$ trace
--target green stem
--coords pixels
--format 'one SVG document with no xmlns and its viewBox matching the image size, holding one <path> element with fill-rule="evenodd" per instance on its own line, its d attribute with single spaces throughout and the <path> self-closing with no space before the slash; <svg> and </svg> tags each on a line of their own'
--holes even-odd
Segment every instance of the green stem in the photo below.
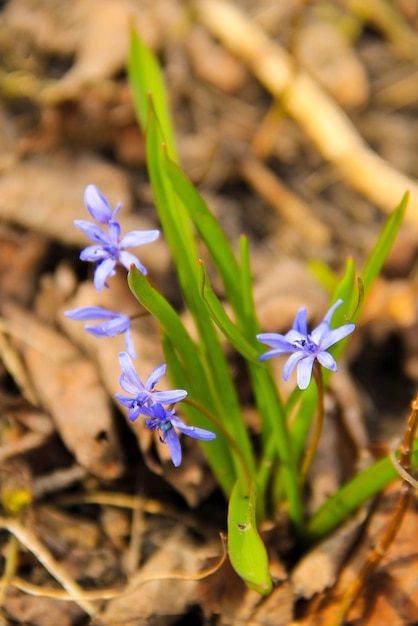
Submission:
<svg viewBox="0 0 418 626">
<path fill-rule="evenodd" d="M 216 427 L 222 434 L 234 451 L 239 462 L 242 473 L 245 479 L 246 486 L 250 489 L 252 482 L 252 478 L 247 465 L 246 460 L 241 450 L 231 435 L 218 418 L 212 413 L 198 402 L 187 396 L 182 402 L 191 406 L 206 416 Z"/>
<path fill-rule="evenodd" d="M 320 364 L 315 360 L 313 368 L 313 372 L 318 392 L 317 417 L 313 434 L 304 457 L 301 470 L 301 483 L 303 484 L 305 481 L 310 468 L 315 453 L 317 449 L 323 425 L 324 417 L 324 389 L 322 371 Z"/>
</svg>

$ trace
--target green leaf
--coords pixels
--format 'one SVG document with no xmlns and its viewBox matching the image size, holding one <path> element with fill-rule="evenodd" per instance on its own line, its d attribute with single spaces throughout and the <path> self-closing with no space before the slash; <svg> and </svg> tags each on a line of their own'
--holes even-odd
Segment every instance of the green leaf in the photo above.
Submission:
<svg viewBox="0 0 418 626">
<path fill-rule="evenodd" d="M 392 213 L 388 219 L 382 231 L 376 244 L 365 265 L 361 274 L 365 294 L 367 294 L 376 278 L 379 274 L 402 224 L 409 200 L 409 192 L 406 192 L 397 208 Z"/>
<path fill-rule="evenodd" d="M 258 364 L 258 359 L 259 353 L 246 339 L 227 315 L 221 303 L 212 289 L 209 283 L 203 262 L 201 262 L 201 271 L 199 284 L 202 296 L 208 307 L 208 310 L 213 320 L 224 335 L 240 354 L 246 358 Z"/>
<path fill-rule="evenodd" d="M 174 384 L 189 391 L 190 395 L 196 397 L 210 410 L 216 413 L 218 408 L 208 382 L 208 376 L 203 366 L 198 347 L 189 335 L 177 313 L 159 292 L 152 288 L 147 279 L 133 266 L 128 276 L 128 283 L 134 295 L 139 301 L 161 324 L 163 332 L 163 344 L 170 375 Z M 206 455 L 218 482 L 225 494 L 229 495 L 236 478 L 229 447 L 223 436 L 217 432 L 217 439 L 211 442 L 205 448 Z M 183 410 L 190 419 L 190 423 L 213 430 L 208 424 L 204 417 L 190 407 L 184 405 Z"/>
<path fill-rule="evenodd" d="M 190 217 L 207 247 L 223 282 L 227 297 L 235 312 L 241 305 L 241 297 L 237 278 L 239 274 L 239 267 L 227 238 L 202 197 L 197 190 L 177 165 L 167 157 L 166 168 L 167 173 L 177 194 L 182 200 Z"/>
<path fill-rule="evenodd" d="M 157 60 L 151 50 L 143 44 L 136 30 L 132 28 L 128 64 L 128 72 L 131 86 L 133 91 L 136 113 L 142 129 L 145 133 L 147 126 L 151 100 L 161 127 L 164 140 L 167 146 L 167 152 L 173 160 L 177 161 L 174 137 L 166 92 L 163 77 Z"/>
<path fill-rule="evenodd" d="M 238 480 L 231 494 L 228 512 L 228 549 L 231 562 L 235 570 L 251 588 L 263 595 L 268 595 L 272 589 L 272 581 L 269 569 L 269 562 L 266 548 L 257 530 L 255 513 L 256 509 L 256 492 L 254 483 L 249 489 Z"/>
<path fill-rule="evenodd" d="M 377 494 L 400 476 L 389 458 L 384 458 L 356 476 L 343 486 L 338 492 L 331 496 L 311 518 L 307 525 L 305 539 L 308 544 L 316 542 L 326 536 L 353 513 L 370 498 Z M 418 443 L 416 441 L 412 458 L 414 468 L 418 463 Z"/>
</svg>

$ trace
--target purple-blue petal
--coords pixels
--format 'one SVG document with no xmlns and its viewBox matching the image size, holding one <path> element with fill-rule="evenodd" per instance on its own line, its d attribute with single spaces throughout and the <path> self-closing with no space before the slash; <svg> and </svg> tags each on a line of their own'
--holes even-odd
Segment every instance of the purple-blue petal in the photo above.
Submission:
<svg viewBox="0 0 418 626">
<path fill-rule="evenodd" d="M 95 185 L 89 184 L 86 188 L 84 194 L 84 200 L 86 208 L 95 220 L 101 223 L 108 223 L 112 216 L 112 212 L 108 201 Z"/>
<path fill-rule="evenodd" d="M 306 389 L 309 385 L 311 379 L 313 366 L 315 360 L 315 356 L 306 356 L 305 358 L 301 359 L 298 365 L 297 370 L 297 381 L 298 387 L 302 390 Z"/>
<path fill-rule="evenodd" d="M 78 321 L 85 321 L 97 319 L 108 319 L 114 317 L 114 312 L 97 306 L 87 306 L 65 311 L 64 314 L 71 319 Z"/>
<path fill-rule="evenodd" d="M 126 248 L 140 246 L 154 241 L 158 238 L 160 234 L 160 230 L 154 230 L 142 231 L 138 230 L 136 231 L 131 231 L 122 237 L 119 244 L 120 248 Z"/>
<path fill-rule="evenodd" d="M 151 394 L 154 401 L 162 404 L 174 404 L 184 399 L 188 395 L 187 391 L 183 390 L 173 390 L 169 391 L 155 391 Z"/>
<path fill-rule="evenodd" d="M 119 316 L 100 324 L 94 326 L 88 325 L 85 326 L 85 329 L 92 334 L 98 336 L 103 336 L 114 337 L 127 331 L 129 327 L 130 323 L 130 319 L 125 316 Z"/>
<path fill-rule="evenodd" d="M 119 352 L 119 360 L 120 366 L 122 370 L 122 375 L 126 378 L 127 382 L 131 384 L 133 389 L 135 389 L 135 393 L 138 391 L 145 391 L 145 388 L 137 373 L 135 368 L 129 355 L 125 352 Z"/>
<path fill-rule="evenodd" d="M 145 387 L 148 391 L 152 391 L 155 386 L 159 381 L 166 371 L 166 364 L 161 364 L 155 368 L 147 378 L 146 382 L 145 383 Z"/>
<path fill-rule="evenodd" d="M 102 245 L 109 245 L 110 241 L 108 235 L 98 226 L 90 222 L 82 220 L 75 220 L 74 225 L 78 228 L 83 231 L 85 235 L 94 241 Z"/>
<path fill-rule="evenodd" d="M 143 264 L 139 260 L 136 256 L 129 252 L 123 250 L 119 252 L 119 261 L 129 272 L 132 265 L 134 265 L 143 275 L 147 275 L 147 270 Z"/>
<path fill-rule="evenodd" d="M 125 343 L 127 350 L 128 354 L 134 359 L 137 359 L 137 354 L 135 350 L 132 336 L 130 328 L 128 327 L 126 331 L 125 338 Z"/>
<path fill-rule="evenodd" d="M 115 271 L 116 261 L 110 258 L 102 261 L 98 265 L 95 270 L 94 277 L 94 285 L 98 293 L 100 293 L 106 283 L 107 278 L 114 275 Z"/>
<path fill-rule="evenodd" d="M 324 337 L 320 345 L 321 350 L 325 350 L 339 341 L 345 338 L 355 330 L 355 324 L 348 324 L 332 330 Z"/>
<path fill-rule="evenodd" d="M 326 314 L 323 320 L 323 322 L 327 323 L 329 326 L 334 313 L 336 309 L 340 307 L 343 303 L 343 299 L 338 299 L 330 308 Z"/>
<path fill-rule="evenodd" d="M 109 231 L 109 240 L 113 246 L 118 246 L 119 248 L 119 240 L 121 232 L 121 227 L 119 223 L 115 220 L 110 220 L 108 225 Z"/>
<path fill-rule="evenodd" d="M 140 405 L 136 404 L 135 406 L 131 406 L 128 411 L 128 419 L 133 422 L 134 421 L 141 415 L 142 411 L 142 409 Z"/>
<path fill-rule="evenodd" d="M 305 336 L 308 334 L 307 317 L 307 311 L 306 307 L 301 307 L 295 317 L 293 325 L 293 330 L 298 332 Z"/>
<path fill-rule="evenodd" d="M 174 429 L 175 428 L 171 428 L 165 433 L 164 440 L 168 445 L 173 464 L 176 468 L 180 465 L 182 460 L 182 454 L 180 441 L 178 436 Z"/>
<path fill-rule="evenodd" d="M 176 416 L 172 416 L 171 419 L 172 424 L 182 432 L 183 434 L 196 439 L 207 441 L 212 440 L 216 438 L 216 434 L 208 430 L 193 426 L 189 426 L 185 424 Z"/>
<path fill-rule="evenodd" d="M 337 364 L 333 356 L 329 353 L 325 351 L 322 351 L 317 354 L 317 358 L 320 364 L 324 367 L 328 369 L 333 371 L 337 371 Z"/>
<path fill-rule="evenodd" d="M 124 406 L 129 408 L 132 406 L 133 398 L 131 397 L 129 397 L 119 393 L 118 392 L 115 396 L 118 402 L 119 402 Z"/>
<path fill-rule="evenodd" d="M 104 249 L 103 247 L 96 244 L 90 245 L 83 249 L 80 254 L 80 259 L 84 261 L 99 262 L 109 257 L 108 253 Z"/>
<path fill-rule="evenodd" d="M 283 371 L 283 377 L 286 382 L 290 377 L 296 364 L 302 359 L 306 358 L 306 353 L 298 351 L 292 354 L 287 360 L 284 366 Z"/>
</svg>

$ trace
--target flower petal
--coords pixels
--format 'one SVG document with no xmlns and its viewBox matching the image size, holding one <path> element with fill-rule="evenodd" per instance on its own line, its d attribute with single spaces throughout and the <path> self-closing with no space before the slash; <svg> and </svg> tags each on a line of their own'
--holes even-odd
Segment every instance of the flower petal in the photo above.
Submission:
<svg viewBox="0 0 418 626">
<path fill-rule="evenodd" d="M 333 356 L 329 353 L 325 351 L 322 351 L 317 354 L 317 358 L 320 364 L 324 367 L 328 369 L 333 371 L 337 371 L 338 369 L 337 364 Z"/>
<path fill-rule="evenodd" d="M 135 390 L 135 394 L 138 391 L 146 391 L 145 387 L 138 375 L 130 357 L 126 352 L 119 352 L 119 360 L 120 366 L 122 370 L 122 374 Z"/>
<path fill-rule="evenodd" d="M 114 312 L 97 306 L 87 306 L 69 310 L 64 312 L 65 316 L 77 321 L 85 321 L 97 319 L 108 319 L 112 318 L 115 314 Z"/>
<path fill-rule="evenodd" d="M 165 433 L 164 438 L 164 442 L 168 445 L 173 464 L 176 468 L 180 465 L 182 460 L 182 454 L 180 441 L 178 436 L 173 427 L 172 427 L 167 431 Z"/>
<path fill-rule="evenodd" d="M 100 246 L 96 244 L 88 246 L 81 251 L 79 258 L 84 261 L 99 262 L 109 257 L 108 253 L 104 250 L 103 246 Z"/>
<path fill-rule="evenodd" d="M 129 272 L 132 265 L 134 265 L 143 275 L 147 275 L 147 270 L 143 264 L 139 260 L 136 256 L 129 252 L 123 250 L 119 252 L 119 261 Z"/>
<path fill-rule="evenodd" d="M 127 350 L 128 354 L 134 359 L 137 359 L 137 354 L 135 350 L 132 336 L 131 331 L 129 326 L 126 331 L 125 338 L 125 343 Z"/>
<path fill-rule="evenodd" d="M 306 354 L 299 350 L 293 353 L 287 360 L 284 366 L 283 371 L 283 377 L 286 382 L 290 377 L 296 364 L 302 359 L 306 358 Z"/>
<path fill-rule="evenodd" d="M 188 395 L 187 391 L 179 389 L 180 390 L 163 391 L 159 392 L 155 390 L 152 394 L 153 401 L 157 402 L 161 404 L 173 404 L 182 400 Z"/>
<path fill-rule="evenodd" d="M 106 279 L 114 274 L 114 269 L 117 262 L 110 258 L 102 261 L 99 264 L 96 268 L 94 276 L 94 285 L 96 289 L 100 294 L 106 282 Z"/>
<path fill-rule="evenodd" d="M 86 188 L 84 194 L 84 202 L 87 209 L 95 220 L 101 223 L 108 223 L 112 216 L 111 208 L 106 198 L 95 185 L 89 184 Z"/>
<path fill-rule="evenodd" d="M 307 318 L 307 311 L 306 307 L 301 307 L 295 317 L 293 325 L 293 330 L 297 331 L 306 337 L 308 333 Z"/>
<path fill-rule="evenodd" d="M 355 324 L 348 324 L 332 330 L 324 337 L 320 345 L 321 350 L 325 350 L 339 341 L 345 338 L 355 330 Z"/>
<path fill-rule="evenodd" d="M 98 226 L 90 222 L 82 220 L 74 220 L 74 225 L 78 228 L 83 231 L 85 235 L 94 241 L 103 245 L 108 245 L 111 243 L 107 234 Z"/>
<path fill-rule="evenodd" d="M 343 299 L 338 299 L 330 308 L 326 314 L 323 320 L 323 322 L 328 323 L 326 324 L 330 325 L 332 317 L 336 309 L 340 307 L 343 303 Z"/>
<path fill-rule="evenodd" d="M 315 356 L 306 356 L 305 358 L 301 359 L 298 365 L 297 372 L 297 383 L 298 387 L 302 390 L 306 389 L 309 385 L 311 379 L 313 366 L 315 360 Z"/>
<path fill-rule="evenodd" d="M 155 386 L 159 381 L 166 371 L 166 364 L 161 364 L 154 369 L 148 377 L 145 383 L 145 387 L 148 391 L 152 391 Z"/>
<path fill-rule="evenodd" d="M 160 234 L 160 230 L 153 230 L 143 231 L 137 230 L 135 231 L 131 231 L 122 237 L 119 244 L 120 248 L 124 248 L 140 246 L 154 241 L 158 238 Z"/>
<path fill-rule="evenodd" d="M 119 240 L 121 232 L 121 227 L 119 223 L 115 220 L 110 220 L 108 224 L 109 232 L 109 239 L 111 243 L 111 245 L 115 246 L 119 246 Z"/>
<path fill-rule="evenodd" d="M 173 425 L 177 428 L 184 434 L 193 438 L 207 441 L 212 440 L 216 438 L 216 434 L 208 430 L 184 424 L 177 416 L 172 416 L 171 421 Z"/>
</svg>

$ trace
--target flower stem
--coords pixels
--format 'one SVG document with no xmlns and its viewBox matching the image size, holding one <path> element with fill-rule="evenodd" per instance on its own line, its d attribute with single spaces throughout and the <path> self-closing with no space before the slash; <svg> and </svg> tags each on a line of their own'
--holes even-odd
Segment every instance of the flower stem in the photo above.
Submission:
<svg viewBox="0 0 418 626">
<path fill-rule="evenodd" d="M 412 408 L 401 444 L 399 448 L 399 460 L 394 457 L 392 461 L 403 479 L 398 500 L 392 516 L 382 534 L 381 539 L 377 540 L 374 547 L 356 578 L 346 590 L 340 602 L 338 612 L 331 626 L 339 626 L 345 623 L 345 617 L 364 586 L 366 581 L 375 570 L 397 535 L 408 507 L 413 490 L 416 486 L 416 482 L 410 475 L 412 467 L 412 449 L 418 425 L 418 395 L 412 403 Z"/>
<path fill-rule="evenodd" d="M 305 454 L 301 469 L 301 483 L 303 484 L 305 481 L 318 445 L 323 426 L 324 416 L 324 389 L 322 371 L 320 364 L 315 360 L 313 368 L 313 372 L 318 392 L 318 399 L 317 416 L 314 431 Z"/>
<path fill-rule="evenodd" d="M 243 477 L 248 488 L 252 485 L 252 479 L 244 455 L 236 442 L 218 418 L 211 412 L 198 402 L 188 396 L 182 402 L 191 406 L 206 416 L 223 435 L 232 449 L 233 449 L 242 471 Z"/>
</svg>

